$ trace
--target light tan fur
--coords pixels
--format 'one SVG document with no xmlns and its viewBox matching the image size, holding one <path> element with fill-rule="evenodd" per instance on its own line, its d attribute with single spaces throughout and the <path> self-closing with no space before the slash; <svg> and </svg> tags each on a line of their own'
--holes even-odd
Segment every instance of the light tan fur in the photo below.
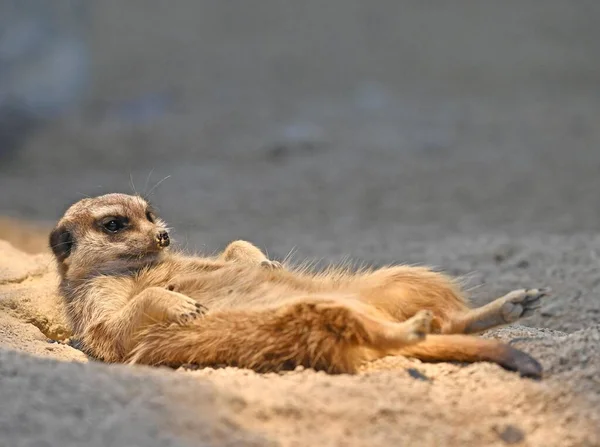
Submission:
<svg viewBox="0 0 600 447">
<path fill-rule="evenodd" d="M 50 239 L 62 279 L 60 287 L 73 329 L 89 353 L 108 362 L 178 365 L 188 363 L 207 365 L 232 365 L 266 371 L 303 366 L 339 373 L 354 373 L 362 362 L 388 355 L 409 355 L 429 361 L 492 361 L 528 376 L 539 376 L 542 368 L 533 358 L 500 342 L 460 334 L 474 333 L 515 321 L 534 312 L 546 290 L 531 289 L 515 291 L 479 309 L 470 309 L 456 282 L 447 276 L 424 267 L 396 266 L 356 272 L 333 268 L 320 272 L 291 268 L 270 260 L 256 247 L 245 241 L 232 242 L 218 257 L 194 257 L 168 251 L 165 224 L 156 217 L 144 198 L 119 194 L 111 194 L 91 199 L 85 199 L 71 206 L 52 233 Z M 103 226 L 112 219 L 127 224 L 113 233 Z"/>
</svg>

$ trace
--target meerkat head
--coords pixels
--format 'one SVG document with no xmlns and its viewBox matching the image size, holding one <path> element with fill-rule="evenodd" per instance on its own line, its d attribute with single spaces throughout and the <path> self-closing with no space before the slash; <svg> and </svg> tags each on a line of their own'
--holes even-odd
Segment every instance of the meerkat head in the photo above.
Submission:
<svg viewBox="0 0 600 447">
<path fill-rule="evenodd" d="M 141 197 L 122 194 L 109 194 L 93 198 L 86 198 L 72 205 L 66 212 L 50 235 L 49 243 L 58 264 L 61 276 L 75 279 L 95 272 L 104 273 L 142 266 L 157 260 L 170 243 L 169 235 L 164 222 L 158 218 L 150 205 Z"/>
</svg>

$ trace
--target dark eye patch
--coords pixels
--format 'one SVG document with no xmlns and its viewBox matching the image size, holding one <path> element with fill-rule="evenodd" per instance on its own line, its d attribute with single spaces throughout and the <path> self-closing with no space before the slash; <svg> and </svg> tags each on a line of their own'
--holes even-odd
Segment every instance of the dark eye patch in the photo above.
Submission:
<svg viewBox="0 0 600 447">
<path fill-rule="evenodd" d="M 155 223 L 156 218 L 152 210 L 147 210 L 146 213 L 146 217 L 149 222 L 154 223 Z"/>
</svg>

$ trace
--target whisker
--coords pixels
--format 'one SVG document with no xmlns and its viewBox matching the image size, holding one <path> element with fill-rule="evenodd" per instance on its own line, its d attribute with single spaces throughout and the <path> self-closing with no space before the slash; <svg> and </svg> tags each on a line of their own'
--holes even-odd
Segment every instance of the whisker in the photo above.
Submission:
<svg viewBox="0 0 600 447">
<path fill-rule="evenodd" d="M 148 197 L 147 191 L 148 185 L 149 187 L 149 182 L 154 171 L 154 168 L 152 168 L 149 173 L 148 175 L 145 183 L 142 197 L 145 199 Z"/>
<path fill-rule="evenodd" d="M 148 198 L 156 188 L 166 180 L 172 176 L 170 175 L 169 175 L 165 177 L 156 184 L 150 190 L 147 194 Z"/>
<path fill-rule="evenodd" d="M 139 195 L 136 190 L 134 183 L 133 178 L 131 171 L 130 171 L 129 175 L 130 181 L 130 185 L 134 194 L 137 195 Z"/>
</svg>

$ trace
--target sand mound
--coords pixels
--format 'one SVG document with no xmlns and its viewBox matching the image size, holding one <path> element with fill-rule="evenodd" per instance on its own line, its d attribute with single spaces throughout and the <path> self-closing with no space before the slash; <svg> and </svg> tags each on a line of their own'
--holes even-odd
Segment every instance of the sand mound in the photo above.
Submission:
<svg viewBox="0 0 600 447">
<path fill-rule="evenodd" d="M 0 240 L 0 399 L 4 408 L 0 421 L 0 437 L 6 445 L 143 445 L 147 446 L 182 445 L 383 445 L 456 446 L 505 445 L 583 446 L 600 444 L 600 326 L 596 324 L 569 334 L 560 331 L 515 325 L 485 335 L 504 339 L 539 358 L 547 373 L 543 381 L 525 380 L 492 364 L 427 364 L 414 360 L 389 357 L 368 365 L 357 376 L 332 376 L 303 369 L 283 374 L 261 374 L 232 368 L 189 371 L 92 363 L 79 351 L 62 342 L 70 336 L 55 291 L 57 278 L 48 254 L 29 255 Z"/>
</svg>

